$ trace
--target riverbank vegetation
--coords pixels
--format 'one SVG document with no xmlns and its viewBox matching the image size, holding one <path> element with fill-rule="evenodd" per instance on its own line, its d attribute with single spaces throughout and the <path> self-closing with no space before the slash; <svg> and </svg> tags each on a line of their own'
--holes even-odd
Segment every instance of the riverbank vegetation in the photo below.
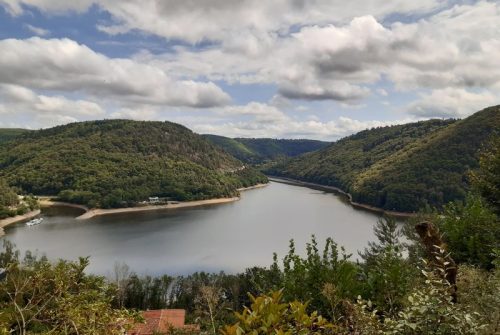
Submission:
<svg viewBox="0 0 500 335">
<path fill-rule="evenodd" d="M 401 227 L 390 219 L 381 219 L 375 227 L 376 240 L 370 243 L 357 260 L 329 237 L 324 241 L 313 236 L 303 254 L 291 240 L 288 254 L 280 260 L 276 254 L 270 267 L 254 267 L 237 274 L 220 274 L 199 273 L 177 277 L 166 275 L 154 277 L 135 274 L 124 264 L 116 264 L 113 278 L 108 279 L 83 273 L 88 260 L 50 262 L 44 258 L 36 259 L 29 252 L 23 260 L 8 242 L 0 258 L 0 266 L 6 269 L 0 282 L 0 333 L 43 334 L 49 331 L 54 334 L 112 334 L 126 326 L 125 320 L 135 317 L 131 311 L 167 308 L 184 308 L 188 314 L 188 322 L 198 323 L 205 334 L 421 334 L 497 334 L 500 328 L 500 222 L 497 213 L 498 199 L 491 195 L 498 172 L 496 156 L 492 156 L 499 148 L 496 140 L 493 148 L 483 151 L 480 168 L 475 174 L 473 189 L 464 202 L 449 203 L 443 210 L 424 210 Z"/>
<path fill-rule="evenodd" d="M 0 220 L 6 218 L 24 214 L 28 212 L 39 208 L 38 202 L 36 198 L 32 196 L 27 196 L 19 197 L 15 189 L 8 186 L 4 180 L 0 179 Z"/>
<path fill-rule="evenodd" d="M 5 144 L 0 146 L 0 176 L 6 180 L 9 185 L 17 187 L 24 193 L 59 196 L 62 200 L 86 205 L 90 207 L 110 208 L 131 206 L 150 197 L 162 197 L 180 201 L 198 200 L 236 196 L 238 188 L 267 182 L 267 178 L 259 172 L 250 168 L 183 126 L 168 122 L 144 122 L 121 120 L 98 121 L 75 123 L 43 130 L 29 132 Z"/>
<path fill-rule="evenodd" d="M 479 152 L 494 135 L 500 133 L 500 106 L 495 106 L 483 110 L 463 120 L 431 120 L 395 126 L 370 129 L 342 139 L 323 149 L 294 158 L 282 160 L 264 170 L 267 174 L 337 187 L 351 194 L 355 202 L 366 204 L 387 210 L 394 210 L 406 212 L 415 212 L 426 206 L 441 208 L 450 201 L 465 200 L 466 194 L 470 190 L 469 171 L 477 168 L 479 164 Z"/>
</svg>

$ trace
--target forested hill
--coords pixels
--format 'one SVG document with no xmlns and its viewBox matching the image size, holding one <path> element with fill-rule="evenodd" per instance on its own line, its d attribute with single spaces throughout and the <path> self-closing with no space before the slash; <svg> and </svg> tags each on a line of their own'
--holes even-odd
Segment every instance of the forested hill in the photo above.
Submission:
<svg viewBox="0 0 500 335">
<path fill-rule="evenodd" d="M 500 105 L 482 110 L 463 120 L 432 120 L 402 125 L 367 130 L 338 141 L 324 149 L 289 160 L 282 161 L 265 171 L 269 174 L 338 187 L 350 193 L 354 201 L 390 210 L 415 211 L 427 205 L 440 206 L 450 201 L 464 199 L 468 186 L 468 172 L 478 166 L 478 152 L 488 141 L 494 133 L 500 133 Z"/>
<path fill-rule="evenodd" d="M 4 178 L 12 186 L 17 186 L 27 193 L 47 195 L 61 195 L 67 200 L 102 207 L 117 207 L 129 205 L 152 196 L 168 197 L 179 200 L 191 200 L 231 196 L 237 194 L 237 188 L 267 181 L 263 175 L 249 168 L 244 168 L 243 163 L 219 149 L 199 135 L 180 125 L 168 122 L 145 122 L 122 120 L 105 120 L 71 124 L 27 133 L 7 143 L 0 144 L 0 178 Z"/>
<path fill-rule="evenodd" d="M 275 159 L 279 157 L 294 157 L 302 154 L 320 149 L 328 146 L 331 142 L 326 142 L 314 140 L 300 139 L 282 139 L 260 138 L 231 138 L 214 135 L 202 135 L 213 143 L 224 149 L 225 151 L 244 162 L 256 164 Z"/>
<path fill-rule="evenodd" d="M 0 128 L 0 143 L 8 141 L 20 136 L 21 135 L 25 133 L 31 131 L 26 129 L 12 128 Z"/>
</svg>

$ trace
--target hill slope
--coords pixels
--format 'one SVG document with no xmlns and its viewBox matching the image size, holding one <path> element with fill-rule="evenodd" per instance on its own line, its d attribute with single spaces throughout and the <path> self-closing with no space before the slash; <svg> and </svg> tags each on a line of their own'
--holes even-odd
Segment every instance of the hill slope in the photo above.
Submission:
<svg viewBox="0 0 500 335">
<path fill-rule="evenodd" d="M 270 174 L 338 187 L 352 194 L 354 201 L 390 210 L 415 211 L 426 205 L 439 206 L 450 201 L 464 198 L 467 187 L 467 178 L 468 170 L 478 167 L 478 151 L 494 132 L 500 132 L 500 106 L 485 109 L 463 120 L 453 121 L 432 120 L 396 126 L 367 130 L 341 140 L 324 149 L 277 164 L 265 171 Z"/>
<path fill-rule="evenodd" d="M 293 157 L 323 148 L 331 143 L 322 141 L 299 139 L 282 139 L 260 138 L 231 138 L 214 135 L 203 135 L 210 141 L 222 148 L 227 152 L 243 162 L 256 164 L 275 159 L 282 156 L 289 157 Z"/>
<path fill-rule="evenodd" d="M 12 128 L 0 128 L 0 143 L 8 141 L 20 136 L 21 135 L 25 133 L 30 132 L 31 131 L 26 129 Z"/>
<path fill-rule="evenodd" d="M 108 120 L 76 123 L 28 133 L 4 145 L 0 145 L 0 177 L 4 177 L 10 185 L 16 186 L 28 193 L 51 195 L 62 194 L 65 199 L 100 207 L 116 207 L 128 205 L 151 196 L 169 197 L 179 200 L 190 200 L 220 197 L 235 195 L 238 187 L 247 186 L 266 180 L 264 176 L 252 169 L 244 168 L 242 163 L 183 126 L 167 122 L 143 122 L 120 120 Z"/>
</svg>

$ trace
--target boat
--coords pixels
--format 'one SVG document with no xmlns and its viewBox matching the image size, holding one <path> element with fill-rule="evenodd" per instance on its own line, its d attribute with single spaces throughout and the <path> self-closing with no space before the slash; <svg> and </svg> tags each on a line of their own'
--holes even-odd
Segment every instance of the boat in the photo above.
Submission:
<svg viewBox="0 0 500 335">
<path fill-rule="evenodd" d="M 35 218 L 37 219 L 33 219 L 27 222 L 26 223 L 27 226 L 34 226 L 40 224 L 43 220 L 43 218 Z"/>
</svg>

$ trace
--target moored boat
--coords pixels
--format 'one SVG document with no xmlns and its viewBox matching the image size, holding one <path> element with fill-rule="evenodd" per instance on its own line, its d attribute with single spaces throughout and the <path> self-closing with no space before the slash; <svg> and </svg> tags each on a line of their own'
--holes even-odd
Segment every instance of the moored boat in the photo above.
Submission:
<svg viewBox="0 0 500 335">
<path fill-rule="evenodd" d="M 32 226 L 40 224 L 43 220 L 43 218 L 35 218 L 37 219 L 33 219 L 27 222 L 26 223 L 27 226 Z"/>
</svg>

